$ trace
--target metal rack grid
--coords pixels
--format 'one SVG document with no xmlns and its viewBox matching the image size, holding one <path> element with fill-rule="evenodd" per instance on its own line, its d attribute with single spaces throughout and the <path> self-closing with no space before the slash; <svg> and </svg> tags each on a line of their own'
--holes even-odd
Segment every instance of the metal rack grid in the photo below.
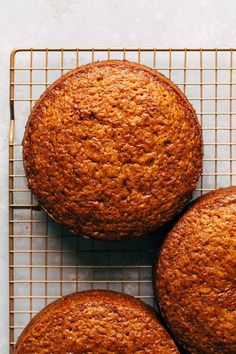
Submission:
<svg viewBox="0 0 236 354">
<path fill-rule="evenodd" d="M 10 107 L 11 111 L 9 153 L 10 177 L 9 175 L 10 227 L 10 341 L 11 353 L 14 344 L 22 330 L 35 313 L 52 301 L 61 296 L 77 290 L 100 288 L 121 291 L 139 298 L 153 306 L 152 277 L 151 267 L 157 245 L 155 234 L 139 240 L 112 242 L 108 242 L 84 239 L 71 235 L 67 230 L 56 224 L 41 210 L 27 186 L 22 163 L 22 148 L 21 144 L 25 124 L 34 103 L 48 86 L 65 72 L 77 66 L 98 60 L 115 59 L 125 59 L 145 64 L 158 70 L 171 79 L 184 91 L 196 110 L 202 127 L 204 142 L 204 155 L 203 172 L 194 195 L 195 197 L 215 188 L 236 184 L 236 49 L 169 49 L 147 48 L 69 48 L 28 49 L 15 49 L 11 54 L 10 83 Z"/>
</svg>

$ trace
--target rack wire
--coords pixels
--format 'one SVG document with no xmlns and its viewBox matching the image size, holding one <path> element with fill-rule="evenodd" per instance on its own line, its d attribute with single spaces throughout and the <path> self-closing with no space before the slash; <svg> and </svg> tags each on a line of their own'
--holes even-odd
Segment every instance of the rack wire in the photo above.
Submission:
<svg viewBox="0 0 236 354">
<path fill-rule="evenodd" d="M 235 57 L 236 49 L 222 48 L 187 49 L 129 48 L 24 48 L 14 50 L 11 55 L 10 68 L 10 104 L 9 175 L 9 204 L 10 257 L 10 353 L 19 335 L 32 316 L 53 300 L 71 292 L 87 289 L 107 289 L 121 291 L 141 299 L 150 305 L 154 305 L 152 286 L 152 262 L 156 253 L 157 241 L 156 235 L 151 235 L 140 240 L 113 242 L 90 240 L 73 236 L 67 230 L 53 222 L 40 208 L 27 186 L 22 161 L 22 139 L 26 121 L 35 102 L 46 88 L 60 76 L 74 67 L 98 60 L 117 59 L 125 59 L 145 64 L 158 70 L 175 82 L 185 93 L 195 108 L 202 127 L 204 142 L 204 153 L 203 172 L 193 197 L 220 187 L 236 184 L 236 68 Z"/>
</svg>

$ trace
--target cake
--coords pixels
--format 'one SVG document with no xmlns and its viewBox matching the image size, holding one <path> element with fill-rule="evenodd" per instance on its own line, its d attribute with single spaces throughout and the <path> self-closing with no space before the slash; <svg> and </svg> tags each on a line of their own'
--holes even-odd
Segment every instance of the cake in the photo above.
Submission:
<svg viewBox="0 0 236 354">
<path fill-rule="evenodd" d="M 56 221 L 78 235 L 102 239 L 114 239 L 137 238 L 158 228 L 180 211 L 190 198 L 201 172 L 202 160 L 202 141 L 200 128 L 195 111 L 182 92 L 169 80 L 156 71 L 142 65 L 125 61 L 114 60 L 94 63 L 79 67 L 67 73 L 48 88 L 38 101 L 32 111 L 27 124 L 23 141 L 23 160 L 29 187 L 35 195 L 42 208 Z"/>
<path fill-rule="evenodd" d="M 93 354 L 118 353 L 136 354 L 140 353 L 161 354 L 172 354 L 179 352 L 174 342 L 170 337 L 167 332 L 158 321 L 153 311 L 146 305 L 139 300 L 127 295 L 110 291 L 96 291 L 79 292 L 63 297 L 47 306 L 33 318 L 21 335 L 17 342 L 14 354 L 80 354 L 89 353 Z"/>
<path fill-rule="evenodd" d="M 161 248 L 156 268 L 156 293 L 161 312 L 172 333 L 185 348 L 191 353 L 202 353 L 229 354 L 236 353 L 236 227 L 236 187 L 223 188 L 200 197 L 196 202 L 180 219 L 166 238 Z"/>
</svg>

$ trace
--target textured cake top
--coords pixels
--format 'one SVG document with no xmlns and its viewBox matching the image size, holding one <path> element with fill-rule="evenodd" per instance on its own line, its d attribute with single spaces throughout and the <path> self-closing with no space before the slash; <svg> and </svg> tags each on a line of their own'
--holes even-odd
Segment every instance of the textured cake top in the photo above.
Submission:
<svg viewBox="0 0 236 354">
<path fill-rule="evenodd" d="M 136 354 L 141 353 L 159 354 L 168 353 L 179 353 L 174 343 L 165 330 L 158 322 L 153 312 L 145 305 L 141 302 L 129 296 L 113 292 L 105 291 L 87 291 L 73 294 L 60 299 L 48 306 L 43 310 L 32 320 L 19 339 L 16 348 L 15 354 L 80 354 L 89 353 L 93 354 L 118 353 Z"/>
<path fill-rule="evenodd" d="M 160 255 L 157 268 L 157 293 L 163 315 L 176 336 L 191 353 L 236 353 L 236 281 L 235 277 L 236 271 L 236 187 L 216 190 L 200 198 L 179 221 L 167 237 L 163 245 Z"/>
<path fill-rule="evenodd" d="M 108 239 L 117 239 L 127 237 L 138 237 L 159 226 L 178 212 L 189 198 L 200 175 L 202 160 L 202 145 L 200 128 L 194 110 L 180 90 L 160 74 L 142 65 L 123 61 L 109 61 L 94 63 L 75 69 L 61 78 L 47 90 L 37 103 L 29 119 L 23 141 L 24 163 L 29 185 L 43 207 L 55 220 L 65 225 L 72 231 L 81 235 Z"/>
</svg>

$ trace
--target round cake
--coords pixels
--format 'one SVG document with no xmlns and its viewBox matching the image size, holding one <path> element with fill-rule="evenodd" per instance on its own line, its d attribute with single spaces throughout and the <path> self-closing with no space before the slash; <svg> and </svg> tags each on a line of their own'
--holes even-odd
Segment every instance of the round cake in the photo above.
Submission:
<svg viewBox="0 0 236 354">
<path fill-rule="evenodd" d="M 156 353 L 164 354 L 179 353 L 175 344 L 166 331 L 158 321 L 154 313 L 150 308 L 140 301 L 127 295 L 110 291 L 86 291 L 72 294 L 64 297 L 50 304 L 34 317 L 24 331 L 18 340 L 15 350 L 15 354 L 82 354 L 86 353 L 97 354 L 113 353 L 115 354 L 148 353 L 152 354 Z"/>
<path fill-rule="evenodd" d="M 236 187 L 215 190 L 200 198 L 196 202 L 177 223 L 165 240 L 161 249 L 157 265 L 156 282 L 156 292 L 161 312 L 173 334 L 190 353 L 206 353 L 229 354 L 236 353 L 236 227 Z"/>
<path fill-rule="evenodd" d="M 200 127 L 194 110 L 182 92 L 166 78 L 157 72 L 142 65 L 125 61 L 104 61 L 86 65 L 69 72 L 48 88 L 36 104 L 28 120 L 23 141 L 23 157 L 28 184 L 42 206 L 53 219 L 67 227 L 71 231 L 79 235 L 104 239 L 118 239 L 139 237 L 159 227 L 180 211 L 191 196 L 201 172 L 202 158 L 202 143 Z"/>
</svg>

